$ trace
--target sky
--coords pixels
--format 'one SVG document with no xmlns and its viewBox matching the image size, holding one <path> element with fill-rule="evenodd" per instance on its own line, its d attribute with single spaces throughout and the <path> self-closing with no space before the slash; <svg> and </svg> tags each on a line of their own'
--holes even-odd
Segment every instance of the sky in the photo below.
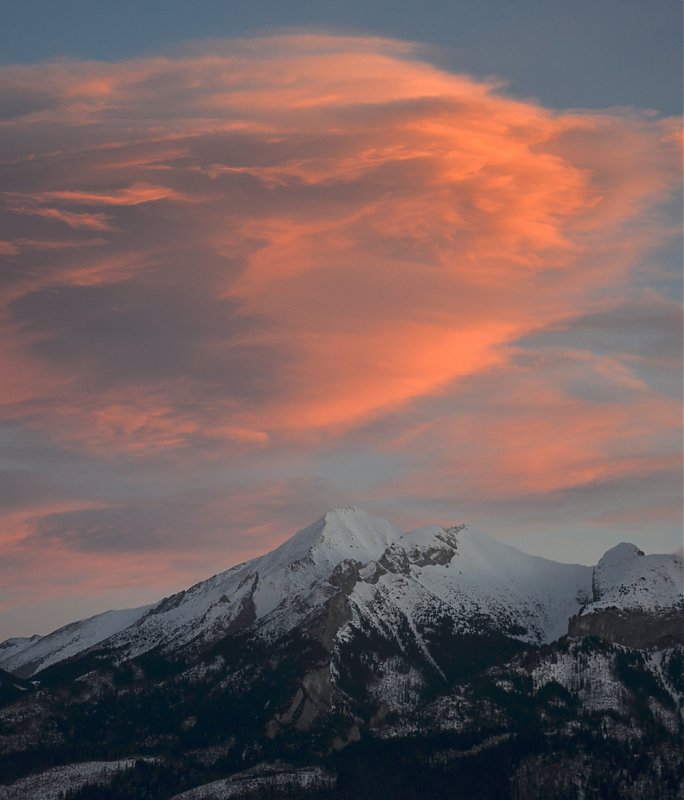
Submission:
<svg viewBox="0 0 684 800">
<path fill-rule="evenodd" d="M 463 523 L 546 558 L 591 564 L 618 541 L 632 541 L 648 552 L 674 552 L 682 548 L 681 100 L 681 9 L 678 0 L 415 2 L 121 2 L 26 1 L 7 5 L 0 40 L 0 636 L 39 634 L 99 611 L 148 603 L 275 546 L 334 506 L 355 504 L 406 527 Z"/>
</svg>

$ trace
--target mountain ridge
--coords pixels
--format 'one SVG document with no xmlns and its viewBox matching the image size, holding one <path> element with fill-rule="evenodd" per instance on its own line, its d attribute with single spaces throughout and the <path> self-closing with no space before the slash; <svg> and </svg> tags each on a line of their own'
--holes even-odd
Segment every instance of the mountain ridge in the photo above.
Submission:
<svg viewBox="0 0 684 800">
<path fill-rule="evenodd" d="M 390 616 L 398 613 L 412 626 L 414 616 L 435 605 L 455 619 L 462 630 L 473 629 L 472 619 L 537 643 L 552 641 L 568 632 L 568 620 L 615 605 L 650 610 L 656 597 L 664 608 L 684 603 L 681 587 L 677 596 L 677 576 L 683 561 L 672 555 L 645 556 L 636 546 L 623 543 L 608 550 L 595 567 L 558 562 L 524 553 L 515 547 L 461 525 L 448 528 L 434 524 L 408 532 L 353 505 L 334 508 L 266 554 L 243 562 L 149 606 L 108 612 L 64 626 L 45 636 L 0 642 L 0 667 L 25 678 L 75 655 L 109 646 L 122 661 L 158 647 L 165 651 L 176 648 L 209 646 L 213 640 L 259 622 L 262 635 L 272 636 L 293 627 L 340 591 L 341 583 L 352 581 L 345 604 L 347 615 L 364 616 L 372 605 L 383 607 Z"/>
</svg>

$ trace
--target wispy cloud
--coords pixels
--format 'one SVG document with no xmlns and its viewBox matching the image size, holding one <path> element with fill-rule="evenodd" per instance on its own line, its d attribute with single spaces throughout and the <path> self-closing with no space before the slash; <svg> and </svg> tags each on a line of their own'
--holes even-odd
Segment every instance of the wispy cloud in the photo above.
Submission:
<svg viewBox="0 0 684 800">
<path fill-rule="evenodd" d="M 109 231 L 113 230 L 107 215 L 100 213 L 73 212 L 58 208 L 34 204 L 22 205 L 17 204 L 11 210 L 16 214 L 21 214 L 39 217 L 49 221 L 57 221 L 73 229 L 85 229 L 95 231 Z"/>
</svg>

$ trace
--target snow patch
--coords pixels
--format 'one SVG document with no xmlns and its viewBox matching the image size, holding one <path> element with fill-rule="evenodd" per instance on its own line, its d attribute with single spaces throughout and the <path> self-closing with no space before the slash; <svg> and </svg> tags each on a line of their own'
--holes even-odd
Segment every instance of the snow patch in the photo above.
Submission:
<svg viewBox="0 0 684 800">
<path fill-rule="evenodd" d="M 65 793 L 69 790 L 76 790 L 88 783 L 109 783 L 116 773 L 133 767 L 137 759 L 133 758 L 114 761 L 96 761 L 76 763 L 53 768 L 41 773 L 21 779 L 8 786 L 0 786 L 0 800 L 57 800 L 61 791 Z"/>
</svg>

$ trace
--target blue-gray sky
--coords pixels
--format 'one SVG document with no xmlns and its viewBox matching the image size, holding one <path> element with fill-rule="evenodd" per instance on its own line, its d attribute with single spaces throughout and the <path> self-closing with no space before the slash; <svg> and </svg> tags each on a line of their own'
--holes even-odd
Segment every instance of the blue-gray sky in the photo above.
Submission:
<svg viewBox="0 0 684 800">
<path fill-rule="evenodd" d="M 368 33 L 434 44 L 445 49 L 437 58 L 447 69 L 504 77 L 514 92 L 538 97 L 545 105 L 557 108 L 633 105 L 675 115 L 681 108 L 681 3 L 677 0 L 514 0 L 347 0 L 201 0 L 119 0 L 115 3 L 98 0 L 24 0 L 4 3 L 0 47 L 0 58 L 6 63 L 28 63 L 58 57 L 116 59 L 165 50 L 171 46 L 212 37 L 237 37 L 289 26 L 299 28 L 303 26 Z"/>
<path fill-rule="evenodd" d="M 680 130 L 681 10 L 678 0 L 407 2 L 47 2 L 7 3 L 0 32 L 0 361 L 5 379 L 0 402 L 0 637 L 40 632 L 97 611 L 147 602 L 269 548 L 333 505 L 354 503 L 407 526 L 464 521 L 534 553 L 590 564 L 618 540 L 629 539 L 651 552 L 681 547 L 681 355 Z"/>
</svg>

